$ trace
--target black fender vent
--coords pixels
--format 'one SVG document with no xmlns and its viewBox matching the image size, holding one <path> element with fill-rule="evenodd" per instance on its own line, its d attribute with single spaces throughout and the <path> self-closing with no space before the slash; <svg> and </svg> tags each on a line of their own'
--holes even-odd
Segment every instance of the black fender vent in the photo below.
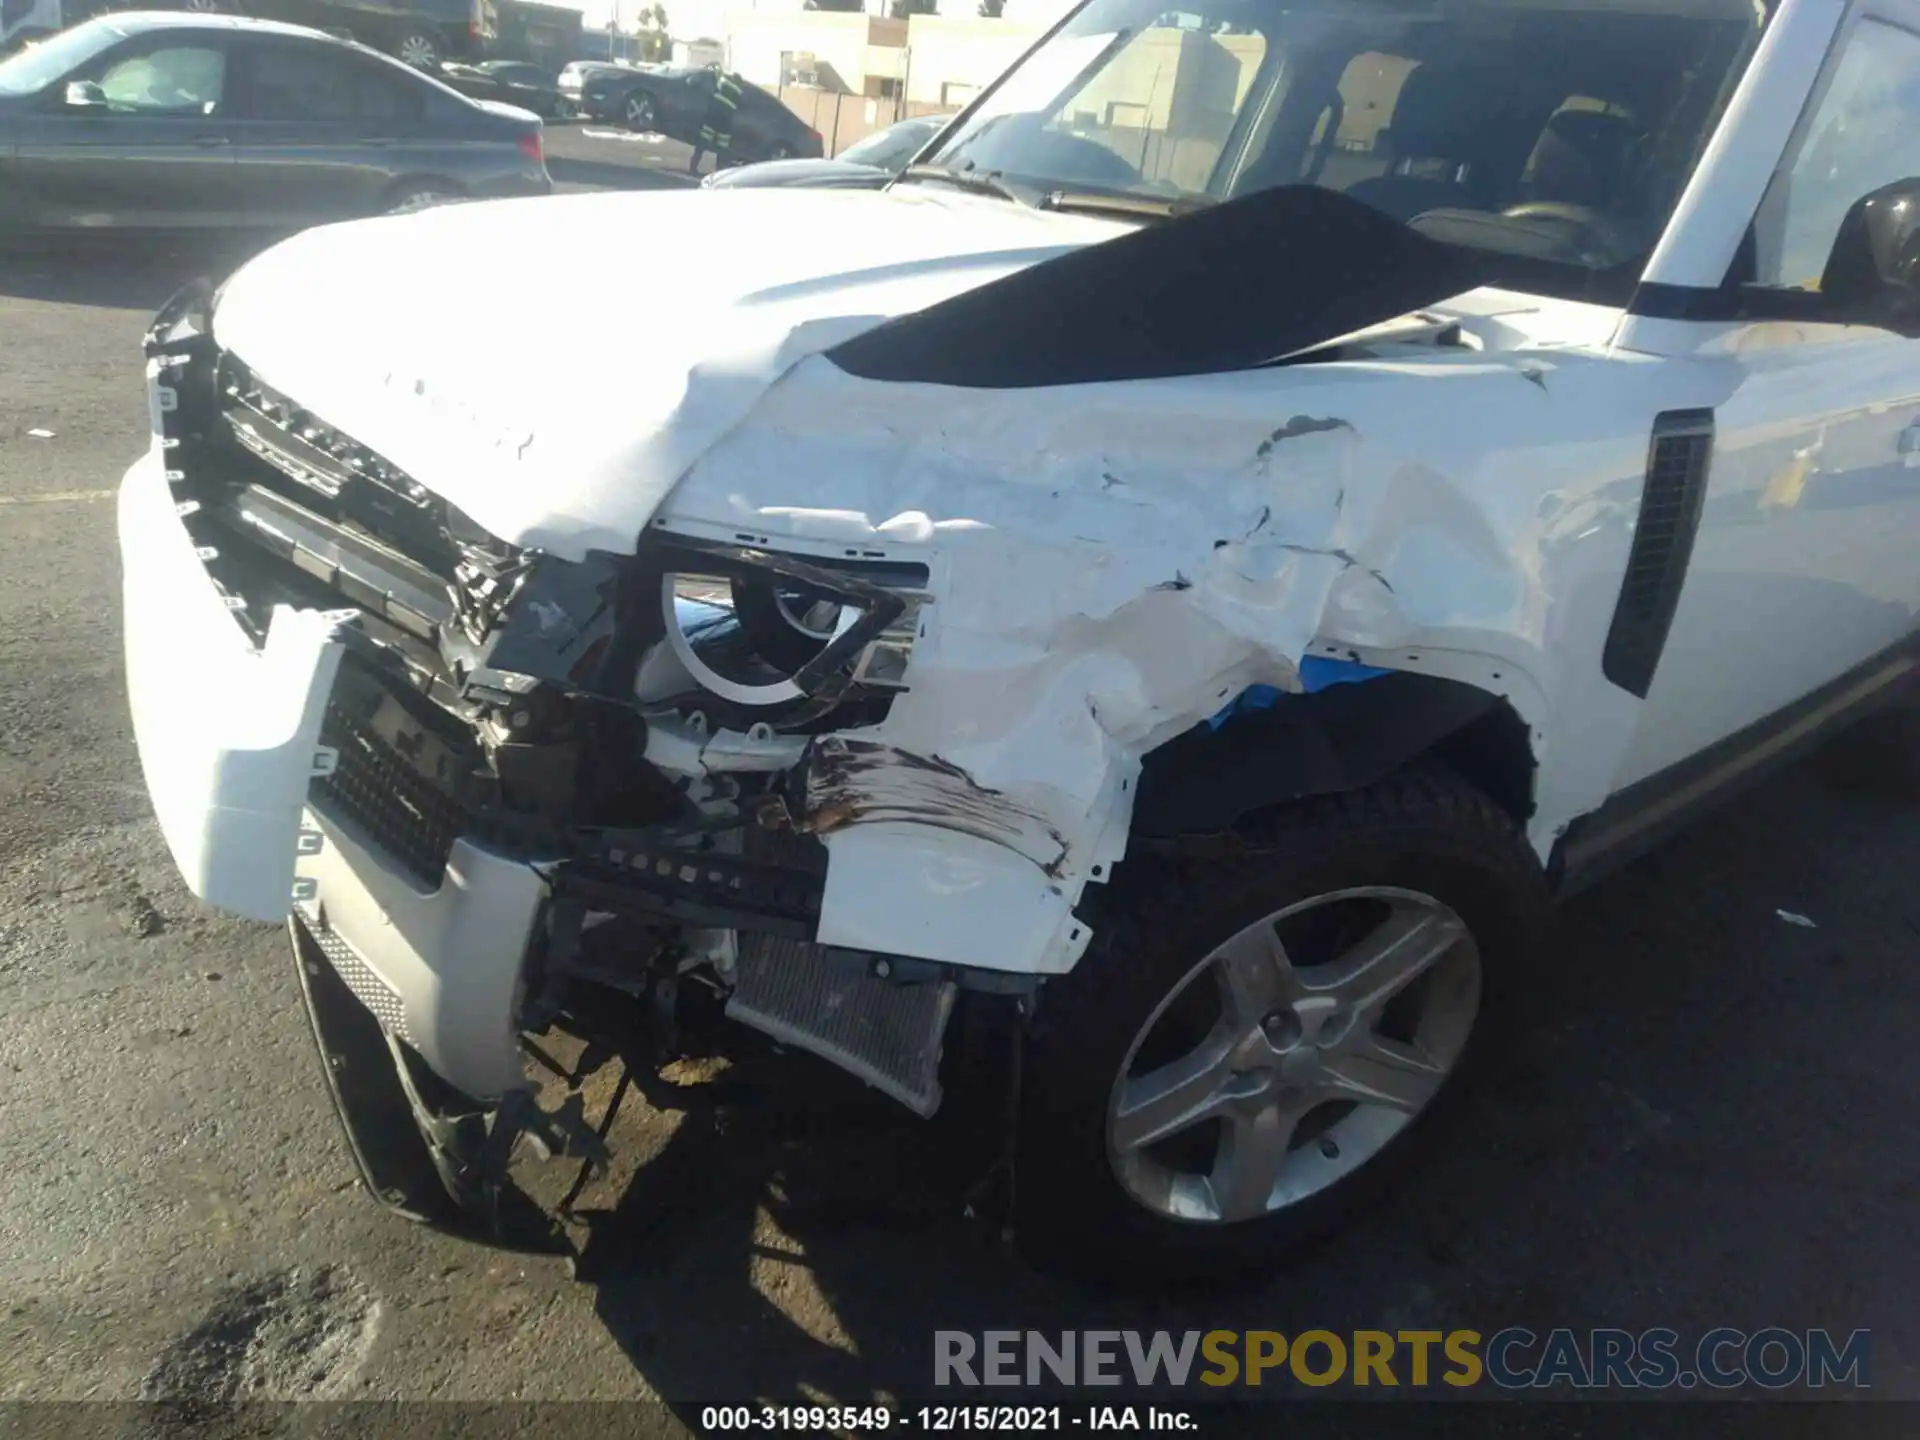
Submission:
<svg viewBox="0 0 1920 1440">
<path fill-rule="evenodd" d="M 1714 412 L 1703 409 L 1662 412 L 1654 421 L 1643 495 L 1624 579 L 1603 653 L 1603 673 L 1610 682 L 1641 698 L 1647 695 L 1680 598 L 1707 487 L 1714 439 Z"/>
</svg>

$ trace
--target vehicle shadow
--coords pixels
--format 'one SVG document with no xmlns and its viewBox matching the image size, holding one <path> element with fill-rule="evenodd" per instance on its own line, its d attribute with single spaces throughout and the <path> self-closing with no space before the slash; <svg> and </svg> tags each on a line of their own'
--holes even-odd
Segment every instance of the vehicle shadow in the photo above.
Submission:
<svg viewBox="0 0 1920 1440">
<path fill-rule="evenodd" d="M 1442 1143 L 1376 1210 L 1327 1244 L 1237 1291 L 1132 1297 L 1051 1278 L 1021 1262 L 972 1219 L 940 1133 L 809 1061 L 782 1057 L 757 1078 L 764 1104 L 722 1102 L 670 1118 L 643 1110 L 638 1129 L 671 1130 L 593 1227 L 579 1266 L 601 1319 L 648 1385 L 695 1427 L 703 1404 L 1035 1399 L 1033 1391 L 935 1389 L 935 1331 L 1240 1330 L 1475 1330 L 1669 1326 L 1694 1338 L 1719 1325 L 1897 1329 L 1920 1267 L 1906 1236 L 1911 1196 L 1920 1193 L 1920 1155 L 1863 1154 L 1859 1137 L 1902 1125 L 1920 1096 L 1902 1024 L 1870 1020 L 1907 981 L 1920 915 L 1908 878 L 1920 862 L 1920 822 L 1910 807 L 1838 794 L 1802 767 L 1571 903 L 1546 954 L 1532 1003 Z M 1241 1400 L 1314 1394 L 1273 1373 Z M 1914 1375 L 1875 1373 L 1876 1392 L 1920 1393 Z M 1074 1393 L 1083 1402 L 1142 1398 L 1125 1385 Z M 1817 916 L 1815 930 L 1781 919 L 1778 910 Z M 1427 1395 L 1449 1396 L 1437 1358 Z M 1398 1395 L 1417 1395 L 1402 1352 Z M 1188 1403 L 1221 1394 L 1190 1384 Z"/>
<path fill-rule="evenodd" d="M 634 190 L 683 189 L 697 185 L 697 178 L 681 169 L 668 169 L 646 165 L 631 165 L 561 156 L 548 153 L 546 164 L 550 176 L 558 185 L 577 185 L 596 190 Z"/>
</svg>

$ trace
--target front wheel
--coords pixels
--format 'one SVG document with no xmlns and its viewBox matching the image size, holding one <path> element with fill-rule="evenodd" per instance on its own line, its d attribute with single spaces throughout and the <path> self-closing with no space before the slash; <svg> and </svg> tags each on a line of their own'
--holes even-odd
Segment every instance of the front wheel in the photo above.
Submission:
<svg viewBox="0 0 1920 1440">
<path fill-rule="evenodd" d="M 783 141 L 777 141 L 771 147 L 769 153 L 769 159 L 776 161 L 792 158 L 795 152 L 791 145 Z"/>
<path fill-rule="evenodd" d="M 641 92 L 628 97 L 623 108 L 623 116 L 629 132 L 650 133 L 655 129 L 655 107 L 651 96 Z"/>
<path fill-rule="evenodd" d="M 1130 858 L 1113 879 L 1093 945 L 1072 972 L 1041 995 L 1027 1072 L 1017 1172 L 1017 1233 L 1034 1263 L 1111 1281 L 1151 1282 L 1255 1272 L 1344 1222 L 1406 1164 L 1415 1141 L 1432 1130 L 1488 1038 L 1546 908 L 1541 869 L 1515 823 L 1482 794 L 1449 773 L 1423 771 L 1279 810 L 1225 851 Z"/>
</svg>

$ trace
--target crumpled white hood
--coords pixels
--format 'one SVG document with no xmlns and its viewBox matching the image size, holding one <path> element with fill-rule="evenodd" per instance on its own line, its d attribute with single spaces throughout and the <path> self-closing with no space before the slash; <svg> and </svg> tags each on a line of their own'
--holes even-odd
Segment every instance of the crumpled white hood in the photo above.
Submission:
<svg viewBox="0 0 1920 1440">
<path fill-rule="evenodd" d="M 574 196 L 466 205 L 310 230 L 263 253 L 227 282 L 214 318 L 215 336 L 265 380 L 450 500 L 496 536 L 576 558 L 590 548 L 629 552 L 653 510 L 691 462 L 741 419 L 793 362 L 880 323 L 1130 227 L 922 187 L 881 193 L 781 190 Z"/>
</svg>

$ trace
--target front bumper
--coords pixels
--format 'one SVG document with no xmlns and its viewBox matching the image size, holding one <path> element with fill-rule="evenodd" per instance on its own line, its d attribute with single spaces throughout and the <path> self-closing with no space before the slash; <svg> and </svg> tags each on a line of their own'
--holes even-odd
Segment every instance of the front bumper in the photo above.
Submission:
<svg viewBox="0 0 1920 1440">
<path fill-rule="evenodd" d="M 191 892 L 215 907 L 255 920 L 283 922 L 296 911 L 339 976 L 389 1033 L 402 1040 L 448 1083 L 477 1100 L 492 1101 L 525 1085 L 514 1022 L 524 962 L 548 887 L 536 868 L 465 839 L 454 841 L 442 879 L 431 888 L 380 851 L 352 820 L 311 792 L 343 762 L 338 751 L 322 742 L 322 727 L 352 635 L 351 612 L 275 606 L 263 645 L 255 645 L 206 567 L 212 553 L 191 535 L 178 497 L 195 452 L 164 350 L 148 363 L 154 447 L 127 471 L 118 494 L 128 692 L 138 752 L 162 833 Z"/>
<path fill-rule="evenodd" d="M 342 653 L 336 617 L 323 612 L 279 610 L 264 646 L 256 650 L 209 579 L 192 538 L 181 522 L 168 478 L 168 453 L 157 435 L 155 447 L 127 472 L 120 489 L 118 515 L 124 594 L 124 635 L 128 690 L 137 747 L 159 826 L 192 893 L 217 907 L 256 920 L 284 920 L 292 893 L 296 838 L 309 780 L 327 764 L 318 740 L 325 706 Z M 149 376 L 155 394 L 173 394 Z"/>
</svg>

